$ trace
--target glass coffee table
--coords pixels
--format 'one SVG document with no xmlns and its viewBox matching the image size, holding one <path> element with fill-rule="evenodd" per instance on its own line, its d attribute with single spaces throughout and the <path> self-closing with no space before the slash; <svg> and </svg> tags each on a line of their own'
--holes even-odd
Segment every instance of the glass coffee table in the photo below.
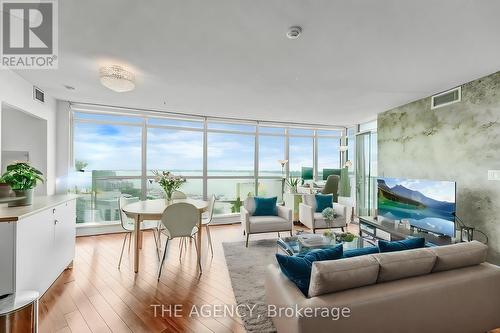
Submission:
<svg viewBox="0 0 500 333">
<path fill-rule="evenodd" d="M 359 236 L 355 236 L 354 240 L 350 242 L 337 242 L 334 237 L 327 237 L 320 234 L 315 234 L 303 233 L 298 235 L 289 237 L 278 238 L 277 243 L 278 248 L 290 256 L 304 254 L 312 250 L 319 249 L 330 248 L 342 243 L 344 251 L 349 250 L 362 248 L 376 245 L 376 242 Z"/>
</svg>

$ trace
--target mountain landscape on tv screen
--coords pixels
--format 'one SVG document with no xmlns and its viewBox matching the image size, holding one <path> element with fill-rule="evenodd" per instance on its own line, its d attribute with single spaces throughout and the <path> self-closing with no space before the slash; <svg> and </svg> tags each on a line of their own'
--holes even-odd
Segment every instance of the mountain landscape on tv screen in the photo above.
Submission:
<svg viewBox="0 0 500 333">
<path fill-rule="evenodd" d="M 454 231 L 454 213 L 456 208 L 455 203 L 442 200 L 437 200 L 426 195 L 419 191 L 408 188 L 403 185 L 395 179 L 390 179 L 391 183 L 396 183 L 392 186 L 389 186 L 385 179 L 378 179 L 378 207 L 379 215 L 392 220 L 409 219 L 411 224 L 419 228 L 446 235 L 453 235 Z M 436 185 L 436 182 L 428 181 L 429 186 Z M 427 184 L 425 181 L 420 181 L 420 187 Z"/>
</svg>

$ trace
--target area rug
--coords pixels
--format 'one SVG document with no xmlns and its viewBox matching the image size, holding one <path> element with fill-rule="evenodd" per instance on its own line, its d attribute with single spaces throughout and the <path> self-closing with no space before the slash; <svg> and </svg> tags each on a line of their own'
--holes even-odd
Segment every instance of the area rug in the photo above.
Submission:
<svg viewBox="0 0 500 333">
<path fill-rule="evenodd" d="M 271 320 L 267 315 L 267 305 L 265 301 L 265 293 L 264 284 L 266 271 L 266 267 L 270 264 L 277 265 L 275 254 L 277 250 L 276 239 L 265 239 L 265 240 L 250 241 L 247 249 L 244 242 L 222 243 L 233 289 L 238 306 L 239 305 L 248 305 L 254 309 L 250 312 L 246 306 L 238 307 L 243 310 L 244 315 L 242 319 L 247 332 L 277 332 Z"/>
</svg>

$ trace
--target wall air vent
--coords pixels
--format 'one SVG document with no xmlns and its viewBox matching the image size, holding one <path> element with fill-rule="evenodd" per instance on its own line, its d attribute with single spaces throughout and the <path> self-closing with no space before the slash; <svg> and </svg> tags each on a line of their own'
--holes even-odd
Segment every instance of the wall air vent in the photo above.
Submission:
<svg viewBox="0 0 500 333">
<path fill-rule="evenodd" d="M 435 109 L 455 103 L 460 102 L 461 100 L 461 87 L 458 87 L 438 94 L 431 97 L 431 109 Z"/>
<path fill-rule="evenodd" d="M 44 92 L 42 90 L 35 86 L 33 86 L 33 99 L 42 103 L 44 103 L 45 99 Z"/>
</svg>

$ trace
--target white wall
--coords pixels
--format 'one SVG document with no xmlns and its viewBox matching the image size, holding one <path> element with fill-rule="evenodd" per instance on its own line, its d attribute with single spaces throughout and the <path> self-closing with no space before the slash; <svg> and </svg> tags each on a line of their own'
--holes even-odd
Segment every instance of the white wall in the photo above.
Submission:
<svg viewBox="0 0 500 333">
<path fill-rule="evenodd" d="M 17 151 L 28 152 L 29 156 L 29 161 L 32 166 L 40 170 L 43 174 L 47 174 L 47 121 L 10 107 L 3 106 L 1 113 L 1 137 L 2 157 L 4 160 L 6 151 Z M 47 184 L 43 183 L 38 185 L 35 190 L 35 195 L 43 195 L 47 193 Z M 4 172 L 3 166 L 7 163 L 12 162 L 3 160 L 2 163 L 2 172 Z"/>
<path fill-rule="evenodd" d="M 7 104 L 15 108 L 43 119 L 47 121 L 47 163 L 46 184 L 47 194 L 55 194 L 56 172 L 56 100 L 46 94 L 44 103 L 33 100 L 32 93 L 33 89 L 33 85 L 13 71 L 4 69 L 0 71 L 0 101 L 1 105 Z M 28 135 L 30 133 L 23 133 Z"/>
</svg>

